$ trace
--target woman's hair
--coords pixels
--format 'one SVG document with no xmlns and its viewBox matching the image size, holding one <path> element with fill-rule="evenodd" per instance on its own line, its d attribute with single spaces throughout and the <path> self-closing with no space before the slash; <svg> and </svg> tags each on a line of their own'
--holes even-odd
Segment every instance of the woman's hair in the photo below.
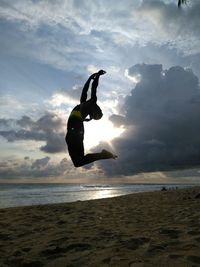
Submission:
<svg viewBox="0 0 200 267">
<path fill-rule="evenodd" d="M 102 118 L 103 114 L 101 108 L 96 104 L 95 104 L 92 109 L 91 114 L 90 114 L 93 119 L 98 120 Z"/>
</svg>

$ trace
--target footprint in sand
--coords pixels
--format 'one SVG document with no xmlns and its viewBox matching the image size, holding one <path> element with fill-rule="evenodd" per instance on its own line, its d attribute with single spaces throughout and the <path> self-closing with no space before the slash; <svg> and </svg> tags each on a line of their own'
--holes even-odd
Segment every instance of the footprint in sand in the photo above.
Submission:
<svg viewBox="0 0 200 267">
<path fill-rule="evenodd" d="M 44 250 L 45 251 L 41 251 L 40 255 L 46 256 L 51 258 L 52 257 L 60 257 L 61 254 L 64 253 L 68 252 L 73 250 L 77 252 L 77 251 L 79 252 L 92 249 L 92 246 L 90 244 L 84 243 L 74 243 L 76 244 L 71 244 L 65 247 L 61 247 L 57 246 L 53 248 Z"/>
<path fill-rule="evenodd" d="M 188 231 L 188 234 L 193 236 L 196 235 L 200 235 L 200 231 L 196 230 L 190 230 L 192 231 Z"/>
<path fill-rule="evenodd" d="M 196 256 L 190 255 L 192 256 L 188 256 L 187 259 L 189 261 L 195 264 L 200 264 L 200 256 Z"/>
<path fill-rule="evenodd" d="M 3 240 L 10 240 L 11 239 L 9 235 L 10 234 L 0 234 L 0 239 Z"/>
<path fill-rule="evenodd" d="M 25 247 L 21 249 L 23 250 L 21 251 L 26 252 L 28 252 L 32 249 L 28 247 Z"/>
<path fill-rule="evenodd" d="M 172 259 L 177 259 L 183 257 L 183 255 L 174 254 L 170 254 L 168 257 Z"/>
<path fill-rule="evenodd" d="M 66 224 L 66 221 L 62 220 L 59 220 L 57 223 L 57 225 L 61 225 Z"/>
<path fill-rule="evenodd" d="M 31 262 L 26 262 L 21 264 L 20 266 L 23 267 L 43 267 L 44 265 L 42 262 L 38 261 L 33 261 Z"/>
<path fill-rule="evenodd" d="M 169 244 L 163 243 L 159 244 L 154 244 L 149 246 L 148 251 L 150 253 L 155 253 L 165 250 L 168 245 Z"/>
<path fill-rule="evenodd" d="M 139 248 L 139 247 L 150 241 L 150 239 L 148 238 L 143 237 L 139 238 L 132 238 L 128 240 L 120 242 L 128 249 L 133 250 L 135 250 Z"/>
<path fill-rule="evenodd" d="M 179 234 L 182 232 L 179 230 L 170 229 L 166 228 L 164 228 L 160 230 L 160 234 L 166 235 L 171 238 L 177 239 L 179 236 Z"/>
</svg>

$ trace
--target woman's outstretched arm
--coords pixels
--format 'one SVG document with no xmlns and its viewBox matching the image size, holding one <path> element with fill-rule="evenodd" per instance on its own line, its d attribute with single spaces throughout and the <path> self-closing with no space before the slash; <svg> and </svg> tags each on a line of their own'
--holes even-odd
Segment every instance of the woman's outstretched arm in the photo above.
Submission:
<svg viewBox="0 0 200 267">
<path fill-rule="evenodd" d="M 96 75 L 96 73 L 95 73 L 91 75 L 86 82 L 83 88 L 80 100 L 80 103 L 86 102 L 87 98 L 87 91 L 88 93 L 90 83 L 93 78 L 94 80 L 94 78 Z"/>
<path fill-rule="evenodd" d="M 91 93 L 91 101 L 92 99 L 95 103 L 97 100 L 97 96 L 96 94 L 99 81 L 99 77 L 102 75 L 103 75 L 107 72 L 103 70 L 101 70 L 97 73 L 96 74 L 94 80 L 92 84 Z"/>
</svg>

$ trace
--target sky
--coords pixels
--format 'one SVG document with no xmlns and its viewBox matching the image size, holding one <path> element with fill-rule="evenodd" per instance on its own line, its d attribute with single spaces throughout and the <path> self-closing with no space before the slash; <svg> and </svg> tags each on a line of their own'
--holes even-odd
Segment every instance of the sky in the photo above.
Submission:
<svg viewBox="0 0 200 267">
<path fill-rule="evenodd" d="M 28 182 L 105 183 L 122 182 L 157 183 L 199 183 L 200 169 L 199 165 L 200 157 L 200 84 L 200 0 L 190 0 L 179 9 L 175 0 L 126 0 L 117 2 L 113 0 L 108 1 L 62 0 L 0 0 L 0 67 L 1 71 L 0 88 L 0 182 Z M 79 103 L 82 88 L 88 77 L 102 68 L 108 72 L 100 78 L 98 89 L 98 103 L 102 108 L 104 116 L 100 121 L 85 122 L 85 153 L 101 151 L 104 147 L 118 155 L 117 160 L 102 160 L 78 169 L 74 167 L 68 154 L 65 139 L 67 119 L 73 107 Z"/>
</svg>

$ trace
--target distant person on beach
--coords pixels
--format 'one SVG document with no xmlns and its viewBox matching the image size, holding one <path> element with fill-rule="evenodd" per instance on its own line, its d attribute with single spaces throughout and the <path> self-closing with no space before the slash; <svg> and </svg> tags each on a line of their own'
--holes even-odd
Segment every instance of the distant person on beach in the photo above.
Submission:
<svg viewBox="0 0 200 267">
<path fill-rule="evenodd" d="M 100 70 L 100 71 L 91 75 L 85 84 L 83 88 L 82 93 L 80 100 L 80 104 L 74 107 L 69 117 L 67 125 L 67 133 L 65 138 L 68 148 L 69 154 L 75 167 L 79 167 L 93 162 L 98 160 L 107 159 L 115 159 L 118 157 L 107 150 L 103 150 L 99 153 L 84 154 L 84 146 L 83 142 L 84 138 L 84 126 L 83 121 L 89 121 L 93 119 L 98 120 L 102 118 L 103 114 L 100 108 L 97 104 L 97 98 L 96 93 L 99 80 L 100 76 L 106 73 L 104 70 Z M 91 80 L 93 80 L 92 84 L 91 93 L 91 98 L 87 101 L 87 94 L 90 84 Z"/>
</svg>

